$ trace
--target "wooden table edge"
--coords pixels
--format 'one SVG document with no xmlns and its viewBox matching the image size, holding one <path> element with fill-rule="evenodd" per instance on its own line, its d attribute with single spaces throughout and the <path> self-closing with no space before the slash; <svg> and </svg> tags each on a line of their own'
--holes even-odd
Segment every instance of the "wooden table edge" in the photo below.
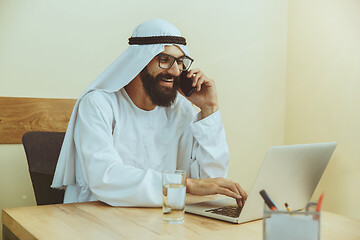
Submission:
<svg viewBox="0 0 360 240">
<path fill-rule="evenodd" d="M 2 224 L 6 226 L 17 238 L 22 239 L 36 240 L 38 238 L 36 238 L 28 231 L 22 226 L 20 226 L 18 222 L 13 219 L 6 211 L 8 209 L 3 209 L 2 212 Z"/>
</svg>

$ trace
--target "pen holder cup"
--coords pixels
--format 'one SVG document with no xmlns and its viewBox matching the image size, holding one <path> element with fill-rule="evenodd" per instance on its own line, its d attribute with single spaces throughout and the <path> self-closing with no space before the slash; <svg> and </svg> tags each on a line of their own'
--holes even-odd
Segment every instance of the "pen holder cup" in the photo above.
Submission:
<svg viewBox="0 0 360 240">
<path fill-rule="evenodd" d="M 320 240 L 320 212 L 312 211 L 271 211 L 265 204 L 264 208 L 263 225 L 263 240 Z"/>
</svg>

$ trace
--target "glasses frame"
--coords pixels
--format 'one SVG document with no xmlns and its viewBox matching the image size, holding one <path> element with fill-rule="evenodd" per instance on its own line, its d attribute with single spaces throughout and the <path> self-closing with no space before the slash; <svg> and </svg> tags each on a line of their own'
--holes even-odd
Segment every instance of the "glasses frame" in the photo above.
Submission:
<svg viewBox="0 0 360 240">
<path fill-rule="evenodd" d="M 178 62 L 181 58 L 185 58 L 190 59 L 191 62 L 190 62 L 189 66 L 185 69 L 181 69 L 179 68 L 180 71 L 187 71 L 189 69 L 192 64 L 194 60 L 190 57 L 186 55 L 181 56 L 177 58 L 171 55 L 165 53 L 161 53 L 157 55 L 158 61 L 158 66 L 162 69 L 170 69 L 173 65 L 176 60 L 177 64 L 179 64 Z M 162 56 L 167 56 L 172 58 L 173 59 L 171 63 L 168 68 L 165 68 L 161 66 L 160 62 L 160 58 L 159 57 Z M 184 68 L 184 65 L 183 66 Z"/>
</svg>

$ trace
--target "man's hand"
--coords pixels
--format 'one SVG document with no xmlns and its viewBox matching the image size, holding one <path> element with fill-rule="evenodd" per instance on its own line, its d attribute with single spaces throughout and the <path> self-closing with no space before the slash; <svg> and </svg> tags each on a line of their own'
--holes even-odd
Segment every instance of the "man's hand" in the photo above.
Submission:
<svg viewBox="0 0 360 240">
<path fill-rule="evenodd" d="M 193 69 L 188 72 L 187 78 L 193 77 L 193 87 L 196 87 L 196 89 L 190 97 L 187 97 L 188 100 L 201 109 L 202 115 L 202 119 L 210 115 L 215 112 L 219 109 L 218 105 L 217 94 L 214 80 L 207 78 L 204 74 L 200 69 Z M 183 94 L 182 92 L 179 93 Z"/>
<path fill-rule="evenodd" d="M 194 195 L 205 195 L 220 194 L 235 198 L 239 206 L 243 206 L 248 195 L 245 191 L 239 184 L 227 179 L 223 178 L 216 178 L 198 179 L 194 179 L 188 178 L 186 186 L 187 188 L 187 192 Z"/>
</svg>

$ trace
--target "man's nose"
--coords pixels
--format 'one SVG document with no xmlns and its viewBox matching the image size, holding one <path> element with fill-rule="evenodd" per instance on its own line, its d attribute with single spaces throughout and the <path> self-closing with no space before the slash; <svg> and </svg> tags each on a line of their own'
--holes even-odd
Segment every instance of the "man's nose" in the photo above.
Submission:
<svg viewBox="0 0 360 240">
<path fill-rule="evenodd" d="M 178 63 L 175 61 L 173 65 L 168 69 L 168 73 L 172 75 L 173 76 L 178 76 L 180 75 L 180 71 Z"/>
</svg>

